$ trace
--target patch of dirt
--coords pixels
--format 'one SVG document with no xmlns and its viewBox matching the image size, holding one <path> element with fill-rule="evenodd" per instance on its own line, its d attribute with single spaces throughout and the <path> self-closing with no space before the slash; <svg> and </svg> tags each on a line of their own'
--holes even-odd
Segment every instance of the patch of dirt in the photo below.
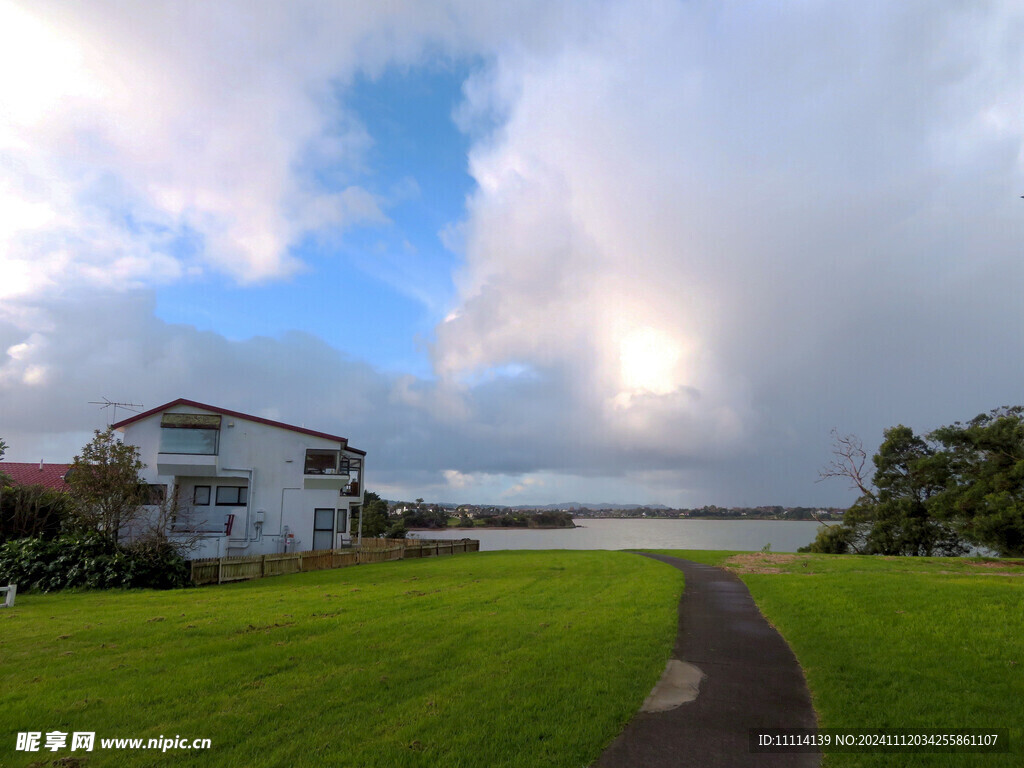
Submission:
<svg viewBox="0 0 1024 768">
<path fill-rule="evenodd" d="M 294 622 L 287 622 L 283 623 L 276 623 L 259 626 L 249 624 L 247 628 L 234 631 L 237 634 L 245 634 L 255 632 L 268 632 L 273 629 L 289 627 L 294 625 Z"/>
<path fill-rule="evenodd" d="M 724 562 L 724 566 L 737 573 L 746 574 L 778 574 L 786 572 L 778 566 L 790 564 L 798 559 L 797 555 L 785 554 L 759 553 L 750 553 L 730 557 Z"/>
<path fill-rule="evenodd" d="M 1009 571 L 1015 571 L 1024 570 L 1024 561 L 998 561 L 984 560 L 986 561 L 968 562 L 972 568 L 982 568 Z"/>
</svg>

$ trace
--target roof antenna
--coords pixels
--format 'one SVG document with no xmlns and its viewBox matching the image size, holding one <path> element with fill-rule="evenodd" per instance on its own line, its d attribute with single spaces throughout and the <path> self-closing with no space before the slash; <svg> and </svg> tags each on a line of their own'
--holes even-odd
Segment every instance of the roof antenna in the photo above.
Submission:
<svg viewBox="0 0 1024 768">
<path fill-rule="evenodd" d="M 117 402 L 110 401 L 107 397 L 103 397 L 101 401 L 89 401 L 89 404 L 95 404 L 101 406 L 101 409 L 113 408 L 112 414 L 113 420 L 108 419 L 108 427 L 113 423 L 117 421 L 116 416 L 117 407 L 127 410 L 138 413 L 138 409 L 144 407 L 140 404 Z"/>
</svg>

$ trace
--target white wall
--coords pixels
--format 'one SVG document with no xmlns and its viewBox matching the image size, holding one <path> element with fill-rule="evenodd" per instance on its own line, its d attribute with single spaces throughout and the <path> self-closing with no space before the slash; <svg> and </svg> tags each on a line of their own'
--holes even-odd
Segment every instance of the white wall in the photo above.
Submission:
<svg viewBox="0 0 1024 768">
<path fill-rule="evenodd" d="M 141 461 L 147 466 L 141 473 L 147 483 L 167 484 L 169 494 L 175 483 L 179 483 L 179 500 L 191 503 L 194 485 L 212 485 L 210 506 L 197 508 L 194 513 L 209 521 L 205 527 L 223 531 L 226 514 L 235 513 L 232 535 L 206 534 L 190 556 L 194 558 L 246 554 L 267 554 L 283 551 L 285 528 L 294 534 L 294 551 L 310 550 L 313 544 L 314 508 L 340 508 L 346 510 L 361 503 L 364 489 L 365 463 L 360 478 L 359 497 L 342 497 L 337 490 L 308 490 L 303 488 L 303 473 L 306 448 L 339 450 L 340 444 L 335 441 L 227 415 L 222 415 L 216 477 L 162 475 L 158 473 L 161 413 L 217 413 L 189 406 L 179 405 L 123 427 L 124 442 L 139 447 Z M 223 485 L 249 485 L 248 506 L 236 507 L 216 505 L 216 487 Z M 262 532 L 256 527 L 257 510 L 265 512 Z M 346 538 L 352 536 L 350 524 Z"/>
</svg>

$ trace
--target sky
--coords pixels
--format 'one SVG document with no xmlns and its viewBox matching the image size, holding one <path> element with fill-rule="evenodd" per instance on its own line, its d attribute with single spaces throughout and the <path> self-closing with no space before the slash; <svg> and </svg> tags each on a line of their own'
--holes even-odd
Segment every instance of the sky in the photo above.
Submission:
<svg viewBox="0 0 1024 768">
<path fill-rule="evenodd" d="M 0 432 L 10 461 L 68 461 L 114 414 L 91 403 L 105 398 L 152 408 L 181 397 L 338 434 L 367 452 L 367 487 L 388 498 L 508 504 L 580 501 L 671 505 L 849 505 L 855 494 L 840 481 L 817 482 L 837 429 L 877 448 L 885 428 L 901 423 L 922 432 L 1024 399 L 1024 199 L 1024 11 L 1017 2 L 663 2 L 656 0 L 335 3 L 0 0 Z"/>
</svg>

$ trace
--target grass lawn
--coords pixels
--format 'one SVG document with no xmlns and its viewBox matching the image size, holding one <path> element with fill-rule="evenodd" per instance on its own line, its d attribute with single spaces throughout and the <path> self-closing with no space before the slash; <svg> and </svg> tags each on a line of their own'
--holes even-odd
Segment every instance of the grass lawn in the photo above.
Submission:
<svg viewBox="0 0 1024 768">
<path fill-rule="evenodd" d="M 693 560 L 736 568 L 763 613 L 791 645 L 805 672 L 822 728 L 1009 728 L 1011 754 L 830 754 L 825 766 L 1024 766 L 1024 563 L 946 558 L 891 558 L 848 556 L 750 554 L 729 561 L 737 552 L 664 552 Z"/>
<path fill-rule="evenodd" d="M 681 574 L 654 561 L 623 552 L 521 552 L 475 554 L 364 566 L 187 590 L 19 595 L 15 609 L 0 611 L 0 765 L 156 766 L 587 766 L 637 709 L 659 676 L 674 641 Z M 96 751 L 15 752 L 19 731 L 95 731 Z M 211 738 L 209 751 L 101 751 L 99 738 Z M 82 763 L 56 762 L 74 756 Z"/>
</svg>

